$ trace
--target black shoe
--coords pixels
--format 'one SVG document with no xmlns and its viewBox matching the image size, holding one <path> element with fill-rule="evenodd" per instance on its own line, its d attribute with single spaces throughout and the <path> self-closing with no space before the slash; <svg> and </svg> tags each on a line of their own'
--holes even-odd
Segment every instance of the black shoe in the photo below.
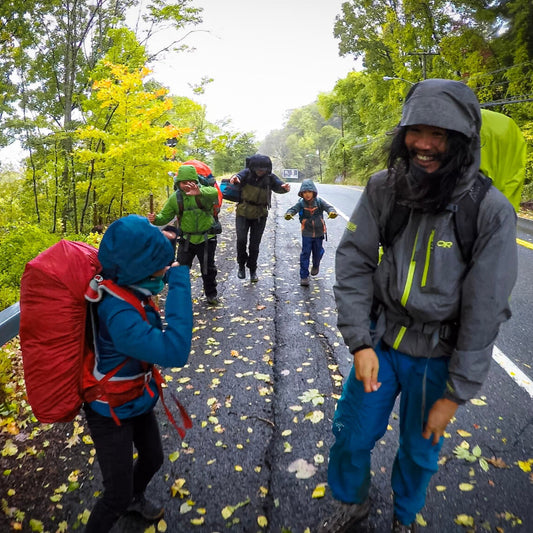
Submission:
<svg viewBox="0 0 533 533">
<path fill-rule="evenodd" d="M 360 504 L 351 504 L 340 502 L 336 502 L 337 509 L 334 513 L 321 523 L 318 529 L 318 533 L 348 533 L 354 531 L 354 526 L 365 519 L 368 516 L 370 508 L 370 503 L 368 499 L 366 501 Z"/>
<path fill-rule="evenodd" d="M 129 506 L 127 510 L 129 512 L 134 512 L 139 514 L 148 521 L 154 521 L 158 520 L 163 517 L 164 513 L 164 508 L 156 505 L 151 502 L 145 498 L 144 494 L 140 496 L 135 498 Z"/>
<path fill-rule="evenodd" d="M 216 296 L 206 297 L 207 303 L 211 306 L 217 306 L 221 303 L 220 302 L 219 298 L 215 295 Z"/>
<path fill-rule="evenodd" d="M 313 266 L 310 273 L 311 273 L 312 276 L 316 276 L 319 272 L 319 267 L 317 266 Z"/>
<path fill-rule="evenodd" d="M 250 281 L 253 283 L 258 282 L 258 278 L 257 273 L 255 270 L 251 270 L 250 273 Z"/>
<path fill-rule="evenodd" d="M 402 524 L 399 519 L 395 516 L 394 516 L 392 528 L 392 533 L 413 533 L 417 532 L 416 523 L 414 522 L 408 525 Z"/>
<path fill-rule="evenodd" d="M 301 278 L 300 283 L 301 286 L 309 286 L 309 278 Z"/>
<path fill-rule="evenodd" d="M 246 275 L 245 272 L 245 268 L 243 267 L 239 267 L 238 274 L 238 278 L 241 279 L 245 279 Z"/>
</svg>

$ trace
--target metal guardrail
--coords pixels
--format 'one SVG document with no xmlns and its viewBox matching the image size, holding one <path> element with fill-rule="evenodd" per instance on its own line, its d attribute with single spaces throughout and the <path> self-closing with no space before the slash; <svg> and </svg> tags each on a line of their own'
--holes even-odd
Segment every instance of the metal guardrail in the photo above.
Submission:
<svg viewBox="0 0 533 533">
<path fill-rule="evenodd" d="M 9 341 L 18 335 L 20 322 L 20 303 L 18 302 L 0 312 L 0 346 L 2 346 Z"/>
</svg>

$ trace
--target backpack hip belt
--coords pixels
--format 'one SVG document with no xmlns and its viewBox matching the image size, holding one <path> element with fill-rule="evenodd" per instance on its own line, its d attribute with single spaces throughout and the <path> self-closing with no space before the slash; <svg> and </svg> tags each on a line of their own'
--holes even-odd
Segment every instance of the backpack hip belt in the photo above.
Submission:
<svg viewBox="0 0 533 533">
<path fill-rule="evenodd" d="M 438 334 L 438 339 L 450 342 L 457 338 L 458 330 L 458 324 L 454 321 L 446 321 L 442 322 L 438 321 L 424 322 L 416 321 L 410 316 L 406 314 L 400 314 L 390 310 L 386 310 L 384 311 L 387 323 L 402 326 L 409 330 L 423 334 L 433 336 Z"/>
</svg>

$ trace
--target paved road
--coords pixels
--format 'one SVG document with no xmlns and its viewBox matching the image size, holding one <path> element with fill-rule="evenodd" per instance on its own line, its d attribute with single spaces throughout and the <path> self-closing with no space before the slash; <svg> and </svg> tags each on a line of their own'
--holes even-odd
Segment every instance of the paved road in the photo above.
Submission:
<svg viewBox="0 0 533 533">
<path fill-rule="evenodd" d="M 202 296 L 197 265 L 192 270 L 195 320 L 193 350 L 186 368 L 165 370 L 169 389 L 177 390 L 195 423 L 182 443 L 161 414 L 166 461 L 162 471 L 149 487 L 150 495 L 166 506 L 166 531 L 173 533 L 192 532 L 252 532 L 261 531 L 302 533 L 315 530 L 317 523 L 329 513 L 332 500 L 326 486 L 324 498 L 313 498 L 313 493 L 324 489 L 327 479 L 328 450 L 332 440 L 330 428 L 336 401 L 352 361 L 337 331 L 335 305 L 332 291 L 334 250 L 345 224 L 341 217 L 328 222 L 329 236 L 320 273 L 307 289 L 299 286 L 298 261 L 300 250 L 299 222 L 283 220 L 283 212 L 298 199 L 295 192 L 275 197 L 263 240 L 257 285 L 236 277 L 233 204 L 223 206 L 222 220 L 225 228 L 218 246 L 219 287 L 224 306 L 209 309 Z M 443 450 L 443 465 L 429 487 L 427 504 L 421 515 L 427 525 L 420 530 L 429 533 L 462 532 L 466 529 L 453 521 L 461 513 L 473 518 L 476 531 L 533 532 L 533 478 L 515 463 L 531 459 L 533 436 L 531 398 L 497 365 L 493 365 L 491 376 L 476 404 L 468 404 L 459 411 Z M 389 532 L 391 517 L 390 471 L 398 437 L 398 419 L 394 413 L 387 433 L 377 446 L 373 458 L 372 512 L 362 531 Z M 463 442 L 480 446 L 483 456 L 501 458 L 507 468 L 490 467 L 485 473 L 479 463 L 456 459 L 452 451 Z M 132 533 L 148 527 L 129 515 L 118 524 L 114 531 Z M 99 489 L 99 473 L 94 467 L 94 480 L 85 480 L 85 494 Z M 461 492 L 459 483 L 467 483 L 473 490 Z M 91 501 L 83 501 L 80 508 L 91 507 Z"/>
</svg>

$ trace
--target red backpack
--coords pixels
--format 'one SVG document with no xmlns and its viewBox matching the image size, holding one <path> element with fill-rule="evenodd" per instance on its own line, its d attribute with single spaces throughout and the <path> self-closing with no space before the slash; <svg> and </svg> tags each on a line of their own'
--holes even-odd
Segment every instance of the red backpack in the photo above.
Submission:
<svg viewBox="0 0 533 533">
<path fill-rule="evenodd" d="M 109 404 L 112 417 L 120 425 L 113 408 L 142 395 L 148 381 L 144 376 L 129 380 L 113 380 L 115 374 L 125 365 L 125 361 L 101 378 L 95 377 L 95 354 L 92 344 L 92 331 L 88 301 L 98 302 L 104 290 L 134 306 L 146 321 L 146 313 L 141 303 L 129 290 L 99 276 L 101 269 L 96 249 L 84 243 L 63 240 L 44 251 L 26 265 L 21 281 L 20 312 L 20 328 L 19 332 L 28 400 L 37 419 L 42 422 L 69 422 L 78 414 L 83 403 L 101 399 Z M 146 364 L 146 373 L 154 375 L 167 416 L 183 438 L 185 430 L 178 426 L 164 402 L 161 386 L 163 379 L 156 367 Z M 193 425 L 184 409 L 174 396 L 187 430 Z"/>
</svg>

